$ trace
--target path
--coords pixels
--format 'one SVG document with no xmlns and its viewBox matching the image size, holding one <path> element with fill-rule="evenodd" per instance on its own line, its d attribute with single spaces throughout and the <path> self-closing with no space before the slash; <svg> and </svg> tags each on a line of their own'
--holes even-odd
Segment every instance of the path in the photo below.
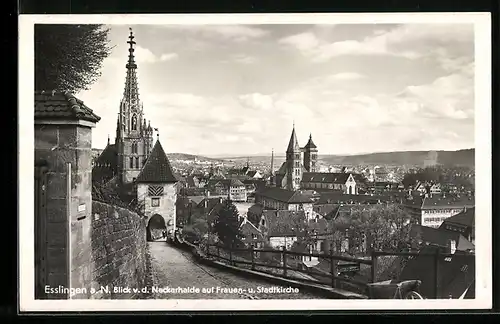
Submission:
<svg viewBox="0 0 500 324">
<path fill-rule="evenodd" d="M 164 290 L 157 291 L 154 298 L 161 299 L 319 299 L 319 297 L 303 291 L 286 293 L 279 290 L 289 286 L 280 286 L 263 281 L 250 279 L 197 263 L 189 252 L 179 250 L 165 242 L 148 242 L 152 258 L 152 263 L 155 286 Z M 172 288 L 180 288 L 186 291 L 173 291 Z M 198 288 L 198 293 L 193 291 Z"/>
</svg>

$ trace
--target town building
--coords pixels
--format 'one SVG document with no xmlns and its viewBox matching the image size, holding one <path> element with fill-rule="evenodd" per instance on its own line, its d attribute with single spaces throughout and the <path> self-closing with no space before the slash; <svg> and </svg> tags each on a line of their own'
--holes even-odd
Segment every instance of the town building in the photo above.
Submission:
<svg viewBox="0 0 500 324">
<path fill-rule="evenodd" d="M 307 218 L 314 218 L 313 206 L 314 202 L 311 198 L 302 194 L 301 191 L 291 191 L 286 189 L 271 187 L 256 194 L 256 203 L 262 205 L 266 209 L 280 210 L 299 211 L 304 211 Z"/>
<path fill-rule="evenodd" d="M 462 235 L 473 244 L 475 243 L 475 207 L 469 208 L 459 213 L 444 220 L 439 229 L 460 233 Z"/>
<path fill-rule="evenodd" d="M 231 201 L 240 202 L 247 202 L 247 194 L 246 187 L 244 183 L 237 179 L 223 179 L 217 180 L 210 180 L 207 187 L 211 195 L 215 195 L 228 196 Z"/>
<path fill-rule="evenodd" d="M 359 190 L 354 175 L 351 173 L 327 173 L 305 172 L 302 177 L 301 184 L 301 188 L 306 189 L 312 189 L 319 190 L 324 189 L 333 190 L 337 190 L 345 194 L 358 194 Z"/>
<path fill-rule="evenodd" d="M 176 229 L 176 211 L 177 191 L 176 184 L 178 181 L 174 175 L 171 166 L 159 140 L 157 140 L 144 166 L 140 171 L 136 179 L 137 193 L 137 201 L 142 210 L 143 215 L 147 217 L 148 220 L 157 215 L 162 217 L 166 224 L 167 233 L 172 236 Z"/>
<path fill-rule="evenodd" d="M 242 237 L 242 241 L 247 248 L 252 247 L 256 249 L 264 248 L 266 241 L 263 235 L 260 230 L 245 217 L 241 218 L 240 231 Z"/>
<path fill-rule="evenodd" d="M 423 196 L 411 195 L 401 203 L 412 216 L 412 221 L 417 224 L 430 227 L 438 228 L 445 220 L 466 210 L 475 206 L 475 198 L 471 195 L 447 195 L 443 194 L 439 195 L 433 195 L 427 194 Z"/>
</svg>

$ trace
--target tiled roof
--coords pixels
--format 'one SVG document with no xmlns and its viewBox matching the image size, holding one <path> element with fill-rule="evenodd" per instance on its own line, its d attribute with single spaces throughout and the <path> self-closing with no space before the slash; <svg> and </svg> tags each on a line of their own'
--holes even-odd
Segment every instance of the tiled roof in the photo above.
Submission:
<svg viewBox="0 0 500 324">
<path fill-rule="evenodd" d="M 304 195 L 299 191 L 292 191 L 285 189 L 275 187 L 271 187 L 259 193 L 260 196 L 269 198 L 273 199 L 277 201 L 288 203 L 313 203 L 312 199 Z"/>
<path fill-rule="evenodd" d="M 470 286 L 474 282 L 475 276 L 475 255 L 456 252 L 450 259 L 444 256 L 438 257 L 438 268 L 439 268 L 437 281 L 439 289 L 438 292 L 438 298 L 449 298 L 449 294 L 454 298 L 459 298 Z M 428 271 L 435 268 L 435 255 L 422 255 L 435 253 L 438 248 L 429 246 L 421 251 L 419 255 L 408 261 L 401 274 L 399 280 L 421 280 L 421 285 L 419 290 L 423 297 L 428 299 L 434 297 L 435 281 L 434 271 Z"/>
<path fill-rule="evenodd" d="M 374 196 L 368 195 L 351 195 L 342 193 L 342 192 L 329 191 L 327 192 L 320 192 L 320 197 L 317 204 L 321 205 L 324 204 L 375 204 L 379 202 L 385 202 L 389 201 L 388 197 L 375 195 Z"/>
<path fill-rule="evenodd" d="M 257 173 L 257 171 L 248 171 L 247 174 L 247 176 L 252 177 L 254 177 Z"/>
<path fill-rule="evenodd" d="M 340 206 L 339 204 L 322 204 L 320 205 L 314 205 L 313 208 L 314 211 L 319 214 L 326 219 L 331 219 L 336 215 L 338 210 Z"/>
<path fill-rule="evenodd" d="M 475 208 L 468 208 L 467 210 L 460 213 L 456 215 L 450 217 L 446 219 L 445 220 L 441 226 L 446 226 L 446 224 L 456 224 L 465 226 L 470 227 L 474 227 L 475 221 Z"/>
<path fill-rule="evenodd" d="M 266 210 L 262 213 L 266 223 L 264 226 L 267 236 L 278 236 L 297 235 L 298 225 L 306 220 L 305 213 L 304 211 L 275 210 Z"/>
<path fill-rule="evenodd" d="M 258 204 L 255 204 L 250 207 L 249 206 L 248 213 L 249 213 L 257 215 L 262 215 L 264 209 L 262 205 Z"/>
<path fill-rule="evenodd" d="M 40 119 L 61 119 L 84 120 L 96 123 L 102 118 L 98 116 L 80 100 L 70 93 L 53 91 L 36 91 L 35 94 L 35 115 L 34 113 L 35 120 Z"/>
<path fill-rule="evenodd" d="M 236 187 L 243 187 L 245 186 L 241 181 L 237 179 L 232 178 L 230 179 L 225 179 L 215 180 L 211 183 L 213 183 L 213 185 L 221 184 L 225 186 Z M 211 179 L 210 181 L 212 181 Z"/>
<path fill-rule="evenodd" d="M 412 225 L 410 233 L 411 237 L 415 238 L 419 236 L 422 241 L 429 244 L 446 248 L 449 246 L 450 239 L 456 241 L 456 249 L 461 251 L 472 250 L 474 249 L 474 245 L 465 238 L 464 236 L 457 232 L 447 231 L 442 229 L 438 229 L 425 226 L 417 225 Z"/>
<path fill-rule="evenodd" d="M 174 175 L 168 159 L 163 149 L 161 144 L 158 140 L 155 144 L 144 166 L 139 174 L 137 178 L 137 183 L 175 183 L 178 181 Z"/>
<path fill-rule="evenodd" d="M 302 178 L 302 182 L 330 183 L 341 184 L 345 184 L 347 181 L 351 173 L 330 173 L 308 172 L 304 172 Z"/>
<path fill-rule="evenodd" d="M 475 206 L 475 200 L 473 196 L 470 197 L 466 196 L 451 196 L 449 195 L 444 197 L 440 195 L 433 195 L 430 197 L 424 197 L 422 208 L 424 209 L 429 208 L 448 208 L 467 207 L 471 208 Z"/>
<path fill-rule="evenodd" d="M 113 143 L 112 145 L 108 144 L 106 147 L 98 157 L 95 162 L 95 164 L 92 170 L 92 180 L 98 182 L 105 181 L 112 178 L 116 174 L 117 170 L 117 154 L 116 147 Z"/>
<path fill-rule="evenodd" d="M 312 139 L 312 136 L 311 133 L 308 141 L 306 145 L 305 144 L 305 148 L 309 148 L 313 149 L 318 147 L 314 144 L 314 143 Z"/>
<path fill-rule="evenodd" d="M 285 175 L 286 173 L 286 162 L 283 162 L 281 166 L 276 173 L 276 175 Z"/>
</svg>

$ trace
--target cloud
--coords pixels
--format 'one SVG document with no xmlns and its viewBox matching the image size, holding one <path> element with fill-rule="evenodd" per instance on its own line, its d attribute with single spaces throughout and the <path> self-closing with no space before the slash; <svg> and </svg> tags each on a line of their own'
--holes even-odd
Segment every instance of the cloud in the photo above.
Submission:
<svg viewBox="0 0 500 324">
<path fill-rule="evenodd" d="M 240 25 L 236 24 L 234 25 L 164 25 L 163 27 L 165 28 L 183 31 L 209 38 L 213 38 L 236 41 L 237 42 L 242 42 L 263 37 L 270 33 L 266 30 L 254 26 Z"/>
<path fill-rule="evenodd" d="M 150 50 L 146 48 L 140 46 L 136 46 L 134 54 L 137 62 L 140 63 L 154 63 L 162 61 L 167 61 L 178 58 L 178 54 L 174 53 L 165 53 L 158 56 L 156 55 Z"/>
<path fill-rule="evenodd" d="M 356 80 L 360 79 L 365 78 L 365 76 L 361 74 L 353 72 L 345 72 L 336 74 L 330 76 L 331 79 L 336 80 Z"/>
<path fill-rule="evenodd" d="M 351 55 L 385 55 L 401 57 L 413 60 L 424 58 L 433 59 L 449 72 L 461 64 L 473 61 L 473 49 L 474 35 L 473 25 L 469 24 L 411 24 L 398 26 L 389 30 L 376 30 L 373 35 L 360 40 L 347 40 L 332 42 L 312 31 L 289 36 L 280 39 L 279 43 L 296 48 L 305 56 L 310 58 L 314 62 L 325 62 L 336 56 Z"/>
<path fill-rule="evenodd" d="M 232 60 L 235 62 L 243 64 L 252 64 L 257 62 L 257 58 L 254 57 L 249 55 L 243 54 L 235 54 L 237 55 L 233 55 Z"/>
<path fill-rule="evenodd" d="M 160 61 L 167 61 L 172 60 L 178 58 L 178 54 L 176 53 L 165 53 L 160 56 Z"/>
<path fill-rule="evenodd" d="M 474 120 L 474 83 L 472 78 L 460 73 L 458 73 L 438 78 L 429 84 L 407 87 L 396 97 L 401 104 L 414 107 L 414 111 L 431 118 L 467 119 Z"/>
</svg>

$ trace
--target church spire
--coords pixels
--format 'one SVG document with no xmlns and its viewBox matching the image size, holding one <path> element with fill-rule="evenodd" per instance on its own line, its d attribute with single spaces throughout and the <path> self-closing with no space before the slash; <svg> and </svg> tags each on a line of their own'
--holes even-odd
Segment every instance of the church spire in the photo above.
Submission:
<svg viewBox="0 0 500 324">
<path fill-rule="evenodd" d="M 274 165 L 274 149 L 272 148 L 271 162 L 270 171 L 271 176 L 273 175 Z"/>
<path fill-rule="evenodd" d="M 135 52 L 134 46 L 136 43 L 134 40 L 134 36 L 131 28 L 129 28 L 130 32 L 129 39 L 127 42 L 129 45 L 129 50 L 128 48 L 129 54 L 128 61 L 126 65 L 127 70 L 125 87 L 124 96 L 124 101 L 125 101 L 131 104 L 139 103 L 139 99 L 137 79 L 136 68 L 137 70 L 137 65 L 135 61 L 134 50 Z"/>
<path fill-rule="evenodd" d="M 286 152 L 288 153 L 297 151 L 298 147 L 298 143 L 295 131 L 295 124 L 293 124 L 293 128 L 288 147 Z"/>
</svg>

